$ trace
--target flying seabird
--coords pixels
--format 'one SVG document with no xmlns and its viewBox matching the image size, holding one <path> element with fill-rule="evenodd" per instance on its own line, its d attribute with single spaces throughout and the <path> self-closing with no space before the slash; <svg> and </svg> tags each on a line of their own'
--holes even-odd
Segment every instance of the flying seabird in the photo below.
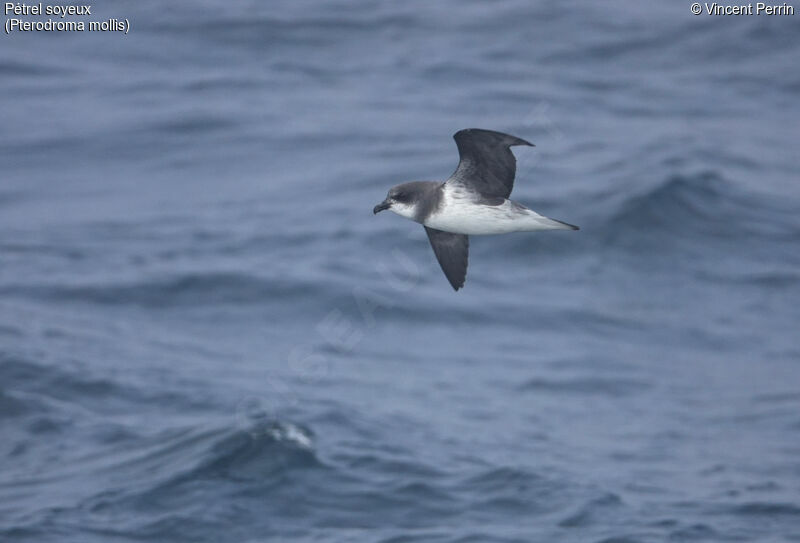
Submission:
<svg viewBox="0 0 800 543">
<path fill-rule="evenodd" d="M 456 171 L 445 182 L 429 181 L 408 182 L 392 187 L 385 200 L 373 208 L 373 213 L 388 209 L 401 216 L 422 224 L 445 276 L 456 291 L 464 285 L 468 261 L 468 235 L 499 234 L 522 231 L 553 230 L 578 230 L 579 227 L 543 216 L 508 198 L 513 188 L 516 168 L 516 161 L 510 147 L 519 145 L 534 146 L 525 140 L 506 134 L 489 130 L 472 128 L 461 130 L 454 134 L 460 158 Z"/>
</svg>

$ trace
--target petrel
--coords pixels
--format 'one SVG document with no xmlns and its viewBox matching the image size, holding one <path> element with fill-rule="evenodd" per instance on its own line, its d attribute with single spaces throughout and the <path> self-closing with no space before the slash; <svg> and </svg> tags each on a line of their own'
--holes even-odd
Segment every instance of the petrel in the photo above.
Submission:
<svg viewBox="0 0 800 543">
<path fill-rule="evenodd" d="M 527 141 L 504 133 L 482 129 L 471 128 L 458 131 L 454 135 L 460 158 L 456 171 L 444 182 L 432 181 L 417 181 L 404 183 L 391 188 L 386 198 L 373 209 L 374 214 L 387 209 L 401 216 L 422 224 L 445 276 L 456 291 L 464 285 L 468 261 L 469 235 L 499 234 L 523 231 L 552 230 L 579 230 L 577 226 L 543 216 L 508 198 L 513 188 L 516 168 L 516 161 L 510 147 L 519 145 L 534 146 Z"/>
</svg>

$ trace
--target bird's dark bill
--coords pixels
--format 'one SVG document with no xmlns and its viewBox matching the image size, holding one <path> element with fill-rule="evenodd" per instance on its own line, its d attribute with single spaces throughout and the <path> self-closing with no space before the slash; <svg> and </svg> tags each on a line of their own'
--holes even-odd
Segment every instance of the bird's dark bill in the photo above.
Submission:
<svg viewBox="0 0 800 543">
<path fill-rule="evenodd" d="M 388 209 L 391 205 L 391 204 L 386 201 L 384 201 L 374 207 L 373 211 L 374 215 L 381 211 Z"/>
</svg>

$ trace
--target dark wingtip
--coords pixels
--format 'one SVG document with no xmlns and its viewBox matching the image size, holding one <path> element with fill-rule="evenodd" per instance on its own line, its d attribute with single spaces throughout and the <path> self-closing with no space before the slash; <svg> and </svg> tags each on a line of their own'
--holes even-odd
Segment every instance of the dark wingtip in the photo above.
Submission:
<svg viewBox="0 0 800 543">
<path fill-rule="evenodd" d="M 458 278 L 454 278 L 452 279 L 448 276 L 446 274 L 446 278 L 448 282 L 451 286 L 456 292 L 464 286 L 466 278 L 462 279 L 460 283 L 458 282 Z"/>
<path fill-rule="evenodd" d="M 459 136 L 471 133 L 480 133 L 497 137 L 505 138 L 505 144 L 509 146 L 515 146 L 522 145 L 535 147 L 535 145 L 525 140 L 509 134 L 492 130 L 476 128 L 467 128 L 458 131 L 453 136 L 454 139 L 458 140 Z"/>
<path fill-rule="evenodd" d="M 514 142 L 510 144 L 511 146 L 520 145 L 535 147 L 535 145 L 524 139 L 509 135 L 509 137 L 513 138 Z"/>
</svg>

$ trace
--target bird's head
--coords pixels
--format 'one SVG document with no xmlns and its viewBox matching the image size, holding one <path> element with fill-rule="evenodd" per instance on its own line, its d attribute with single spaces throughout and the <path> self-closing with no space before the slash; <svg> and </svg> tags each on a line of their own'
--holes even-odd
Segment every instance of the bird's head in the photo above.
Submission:
<svg viewBox="0 0 800 543">
<path fill-rule="evenodd" d="M 423 188 L 421 182 L 409 182 L 392 187 L 383 201 L 374 207 L 373 212 L 376 214 L 381 211 L 388 209 L 401 216 L 408 218 L 413 218 L 416 212 L 417 204 Z"/>
</svg>

